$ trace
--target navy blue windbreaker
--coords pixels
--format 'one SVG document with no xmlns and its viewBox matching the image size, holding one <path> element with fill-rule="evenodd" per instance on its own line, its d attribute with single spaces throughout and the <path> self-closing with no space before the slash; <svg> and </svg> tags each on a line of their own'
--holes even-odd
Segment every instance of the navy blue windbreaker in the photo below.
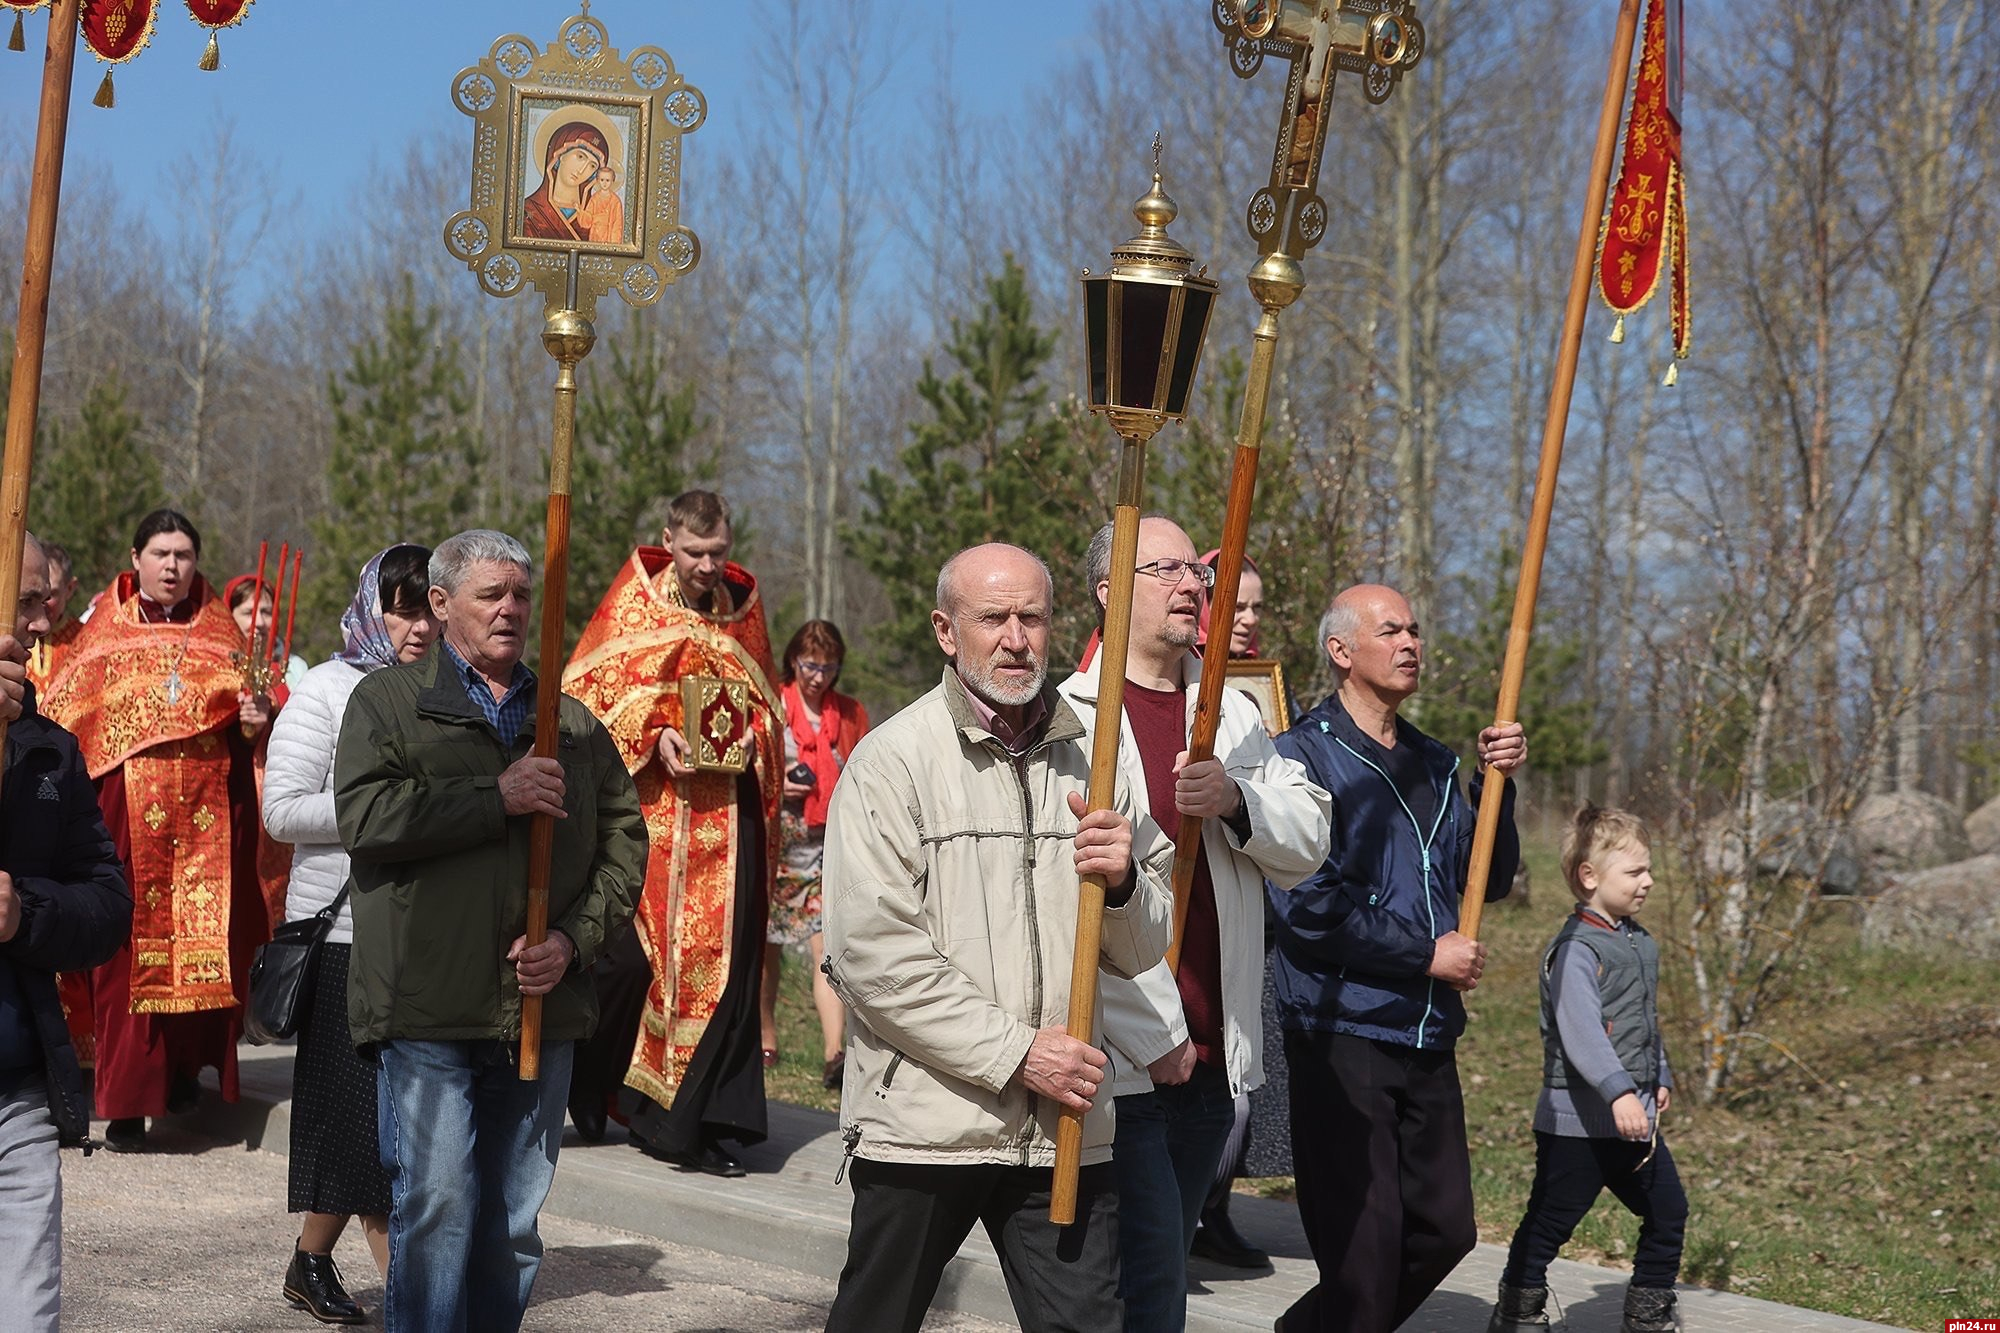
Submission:
<svg viewBox="0 0 2000 1333">
<path fill-rule="evenodd" d="M 1368 758 L 1368 742 L 1333 694 L 1275 740 L 1279 752 L 1304 764 L 1312 781 L 1333 794 L 1330 850 L 1322 868 L 1289 892 L 1265 888 L 1279 925 L 1275 983 L 1281 1022 L 1286 1030 L 1345 1033 L 1425 1049 L 1450 1049 L 1464 1029 L 1465 1012 L 1459 991 L 1427 975 L 1436 939 L 1456 928 L 1470 853 L 1480 779 L 1475 773 L 1470 802 L 1455 779 L 1460 760 L 1449 748 L 1398 718 L 1397 744 L 1418 748 L 1439 794 L 1436 818 L 1424 829 L 1382 769 Z M 1506 896 L 1519 863 L 1519 842 L 1513 819 L 1514 783 L 1506 786 L 1486 897 L 1489 901 Z"/>
</svg>

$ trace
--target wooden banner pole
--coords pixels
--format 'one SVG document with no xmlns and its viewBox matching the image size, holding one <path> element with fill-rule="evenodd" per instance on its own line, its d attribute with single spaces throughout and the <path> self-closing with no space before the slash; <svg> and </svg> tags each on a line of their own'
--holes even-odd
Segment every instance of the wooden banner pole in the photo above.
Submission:
<svg viewBox="0 0 2000 1333">
<path fill-rule="evenodd" d="M 26 509 L 32 470 L 47 329 L 47 316 L 56 244 L 60 192 L 78 25 L 79 0 L 53 0 L 31 179 L 4 452 L 0 457 L 0 607 L 8 608 L 7 632 L 13 632 L 13 609 L 18 605 L 27 520 Z M 6 724 L 0 719 L 0 740 L 4 740 Z"/>
<path fill-rule="evenodd" d="M 1607 195 L 1641 7 L 1640 0 L 1621 0 L 1567 300 L 1556 374 L 1548 404 L 1529 526 L 1526 534 L 1495 713 L 1495 726 L 1516 720 L 1588 304 L 1592 272 Z M 1469 938 L 1478 938 L 1505 783 L 1503 776 L 1488 766 L 1484 778 L 1458 930 Z"/>
</svg>

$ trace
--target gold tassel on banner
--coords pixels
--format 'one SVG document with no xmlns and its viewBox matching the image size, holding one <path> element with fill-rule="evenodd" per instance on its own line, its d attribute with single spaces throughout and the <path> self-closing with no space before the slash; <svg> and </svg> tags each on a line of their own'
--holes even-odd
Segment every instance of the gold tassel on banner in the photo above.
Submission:
<svg viewBox="0 0 2000 1333">
<path fill-rule="evenodd" d="M 216 71 L 219 67 L 219 46 L 217 35 L 211 31 L 205 51 L 198 61 L 198 68 L 203 71 Z"/>
<path fill-rule="evenodd" d="M 1662 381 L 1662 387 L 1672 388 L 1678 384 L 1678 361 L 1671 361 Z"/>
<path fill-rule="evenodd" d="M 20 12 L 16 11 L 15 19 L 7 45 L 8 49 L 14 51 L 25 51 L 23 20 L 23 16 Z"/>
<path fill-rule="evenodd" d="M 115 106 L 115 91 L 113 81 L 113 69 L 107 69 L 103 79 L 93 99 L 93 105 L 103 108 L 111 108 Z"/>
<path fill-rule="evenodd" d="M 1609 337 L 1608 342 L 1615 344 L 1622 344 L 1625 339 L 1625 319 L 1622 313 L 1617 316 L 1613 330 Z"/>
</svg>

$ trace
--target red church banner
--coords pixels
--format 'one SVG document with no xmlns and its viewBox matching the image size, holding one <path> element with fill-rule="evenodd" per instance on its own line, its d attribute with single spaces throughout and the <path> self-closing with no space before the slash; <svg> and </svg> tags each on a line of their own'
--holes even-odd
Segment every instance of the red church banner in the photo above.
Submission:
<svg viewBox="0 0 2000 1333">
<path fill-rule="evenodd" d="M 1640 59 L 1619 173 L 1603 229 L 1598 280 L 1601 297 L 1620 316 L 1631 313 L 1646 304 L 1657 291 L 1666 271 L 1676 359 L 1687 356 L 1692 335 L 1688 297 L 1684 175 L 1682 171 L 1681 87 L 1682 83 L 1682 0 L 1649 0 Z"/>
<path fill-rule="evenodd" d="M 84 0 L 79 14 L 82 40 L 101 61 L 114 64 L 130 60 L 144 48 L 150 39 L 157 17 L 157 0 Z"/>
</svg>

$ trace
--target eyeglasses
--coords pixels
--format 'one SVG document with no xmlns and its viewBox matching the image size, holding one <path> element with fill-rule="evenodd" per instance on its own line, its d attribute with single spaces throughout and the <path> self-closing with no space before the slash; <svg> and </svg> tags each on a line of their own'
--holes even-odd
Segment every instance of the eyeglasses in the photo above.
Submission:
<svg viewBox="0 0 2000 1333">
<path fill-rule="evenodd" d="M 1160 559 L 1137 567 L 1134 573 L 1150 575 L 1165 584 L 1177 584 L 1185 576 L 1191 574 L 1204 590 L 1214 587 L 1215 570 L 1203 564 L 1175 559 Z"/>
<path fill-rule="evenodd" d="M 838 672 L 840 664 L 836 663 L 826 663 L 799 659 L 794 662 L 794 669 L 797 674 L 808 674 L 816 676 L 831 676 Z"/>
</svg>

